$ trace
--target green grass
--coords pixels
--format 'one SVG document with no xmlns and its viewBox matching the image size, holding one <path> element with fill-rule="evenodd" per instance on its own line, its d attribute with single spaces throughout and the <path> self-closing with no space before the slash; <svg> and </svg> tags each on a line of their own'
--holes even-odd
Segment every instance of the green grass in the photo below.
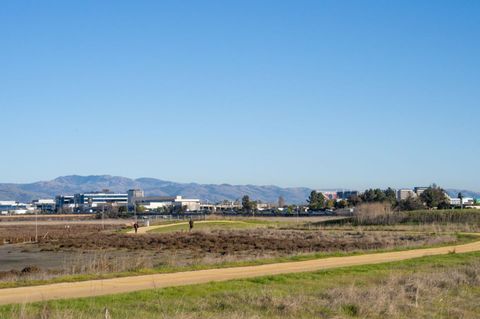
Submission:
<svg viewBox="0 0 480 319">
<path fill-rule="evenodd" d="M 193 231 L 202 230 L 207 230 L 220 229 L 224 230 L 233 229 L 246 229 L 250 228 L 273 227 L 279 227 L 279 222 L 273 222 L 257 220 L 253 220 L 245 221 L 241 220 L 237 221 L 222 221 L 214 220 L 210 221 L 206 221 L 196 222 L 195 221 Z M 148 233 L 167 233 L 181 231 L 189 231 L 189 225 L 185 224 L 173 223 L 171 225 L 149 231 Z"/>
<path fill-rule="evenodd" d="M 297 261 L 302 261 L 334 257 L 342 257 L 358 255 L 408 250 L 426 248 L 431 248 L 452 245 L 452 243 L 445 244 L 431 245 L 419 247 L 400 247 L 392 249 L 381 249 L 346 252 L 336 252 L 301 254 L 285 257 L 267 258 L 245 261 L 226 262 L 211 264 L 201 264 L 190 266 L 176 267 L 167 265 L 155 268 L 140 269 L 133 271 L 98 274 L 88 274 L 70 275 L 62 276 L 46 280 L 24 280 L 12 282 L 6 282 L 0 283 L 0 289 L 5 288 L 9 288 L 40 285 L 67 282 L 74 282 L 92 280 L 106 279 L 122 277 L 146 275 L 164 273 L 170 273 L 186 271 L 234 267 L 251 266 L 278 263 Z M 457 241 L 453 244 L 458 245 L 473 242 L 479 239 L 478 235 L 466 234 L 456 233 Z"/>
<path fill-rule="evenodd" d="M 480 252 L 464 254 L 454 254 L 426 257 L 393 263 L 349 267 L 315 272 L 262 277 L 258 278 L 152 290 L 123 294 L 90 298 L 53 301 L 31 304 L 26 306 L 12 305 L 0 307 L 0 318 L 11 318 L 22 314 L 24 318 L 103 318 L 104 308 L 108 309 L 112 318 L 140 318 L 144 319 L 155 318 L 349 318 L 356 317 L 362 307 L 362 300 L 353 300 L 335 305 L 337 301 L 329 298 L 336 295 L 331 292 L 338 288 L 346 293 L 354 287 L 369 291 L 382 287 L 390 276 L 417 274 L 426 277 L 451 269 L 480 262 Z M 475 315 L 480 295 L 479 287 L 459 286 L 458 290 L 450 290 L 451 298 L 461 297 L 464 303 L 458 304 L 431 296 L 421 301 L 421 309 L 403 309 L 406 314 L 412 311 L 421 318 L 456 318 L 451 307 L 471 309 Z M 385 318 L 387 314 L 378 313 L 376 318 Z M 400 314 L 395 318 L 407 318 L 412 316 Z M 434 302 L 443 302 L 443 307 L 437 307 Z M 428 311 L 421 316 L 423 310 Z M 476 318 L 467 316 L 461 318 Z"/>
<path fill-rule="evenodd" d="M 194 224 L 194 230 L 230 229 L 265 228 L 272 228 L 287 227 L 295 224 L 293 222 L 281 221 L 273 221 L 246 219 L 242 219 L 238 220 L 210 220 L 195 221 Z M 169 221 L 153 222 L 152 226 L 161 225 L 165 227 L 149 231 L 148 233 L 166 233 L 182 231 L 188 231 L 190 227 L 186 224 L 189 220 L 181 220 L 177 221 Z M 133 230 L 133 226 L 129 226 L 116 231 L 119 233 L 127 233 Z"/>
</svg>

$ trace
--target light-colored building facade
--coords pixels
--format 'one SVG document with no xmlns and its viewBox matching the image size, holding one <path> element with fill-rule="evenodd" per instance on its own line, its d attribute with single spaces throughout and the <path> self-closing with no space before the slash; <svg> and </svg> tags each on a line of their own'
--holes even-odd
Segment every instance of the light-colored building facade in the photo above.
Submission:
<svg viewBox="0 0 480 319">
<path fill-rule="evenodd" d="M 56 208 L 56 201 L 53 199 L 38 199 L 32 201 L 32 205 L 34 210 L 44 213 L 51 213 L 55 212 Z"/>
<path fill-rule="evenodd" d="M 136 189 L 134 190 L 128 190 L 128 203 L 129 207 L 142 206 L 149 210 L 153 210 L 166 207 L 170 207 L 183 208 L 187 211 L 200 211 L 200 199 L 187 199 L 180 196 L 145 196 L 143 190 Z"/>
<path fill-rule="evenodd" d="M 413 190 L 409 189 L 399 189 L 397 192 L 397 200 L 405 200 L 409 198 L 416 198 L 417 196 L 417 195 Z"/>
<path fill-rule="evenodd" d="M 33 212 L 33 208 L 31 205 L 14 201 L 0 201 L 0 213 L 1 215 L 14 214 L 24 214 L 31 213 Z"/>
<path fill-rule="evenodd" d="M 124 193 L 116 193 L 98 192 L 89 193 L 77 194 L 74 195 L 74 203 L 76 207 L 88 206 L 89 207 L 96 207 L 99 205 L 106 205 L 104 204 L 113 205 L 127 205 L 128 199 L 128 194 Z"/>
</svg>

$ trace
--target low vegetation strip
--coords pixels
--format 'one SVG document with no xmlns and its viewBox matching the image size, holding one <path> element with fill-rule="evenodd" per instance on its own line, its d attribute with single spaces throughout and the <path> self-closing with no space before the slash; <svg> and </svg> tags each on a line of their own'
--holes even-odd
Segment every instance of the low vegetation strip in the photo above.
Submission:
<svg viewBox="0 0 480 319">
<path fill-rule="evenodd" d="M 143 234 L 150 232 L 154 232 L 160 230 L 177 230 L 182 229 L 179 227 L 183 227 L 188 230 L 188 222 L 180 222 L 178 223 L 156 225 L 145 227 L 141 227 L 138 229 L 138 233 Z M 194 225 L 200 224 L 201 225 L 219 225 L 231 224 L 235 226 L 243 226 L 243 225 L 247 226 L 251 225 L 253 226 L 256 224 L 238 220 L 237 221 L 223 220 L 206 220 L 204 221 L 194 221 Z M 130 234 L 134 234 L 135 232 L 133 229 L 128 232 Z"/>
<path fill-rule="evenodd" d="M 176 273 L 117 278 L 112 279 L 45 285 L 41 286 L 4 289 L 0 289 L 0 304 L 25 303 L 48 300 L 83 297 L 96 296 L 136 291 L 149 289 L 170 287 L 247 278 L 258 277 L 291 273 L 308 272 L 327 269 L 360 265 L 378 264 L 428 256 L 456 253 L 463 253 L 480 251 L 480 240 L 469 244 L 457 245 L 436 248 L 418 249 L 413 250 L 361 255 L 345 257 L 336 257 L 314 260 L 276 264 L 205 270 Z"/>
</svg>

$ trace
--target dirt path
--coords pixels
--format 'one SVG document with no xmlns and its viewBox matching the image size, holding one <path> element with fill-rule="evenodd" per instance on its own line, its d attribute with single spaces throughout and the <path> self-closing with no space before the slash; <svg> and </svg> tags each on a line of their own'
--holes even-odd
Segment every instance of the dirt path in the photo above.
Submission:
<svg viewBox="0 0 480 319">
<path fill-rule="evenodd" d="M 204 283 L 218 281 L 249 278 L 270 275 L 315 271 L 325 269 L 359 265 L 384 263 L 398 261 L 426 256 L 446 254 L 454 252 L 461 253 L 480 251 L 480 241 L 471 243 L 444 247 L 371 254 L 343 257 L 335 257 L 305 261 L 280 263 L 274 264 L 194 271 L 126 277 L 120 278 L 69 283 L 62 283 L 38 286 L 0 289 L 0 304 L 24 303 L 60 299 L 97 296 L 151 289 Z"/>
<path fill-rule="evenodd" d="M 138 230 L 138 234 L 144 234 L 152 230 L 177 226 L 180 225 L 188 225 L 188 222 L 181 222 L 177 223 L 173 223 L 169 224 L 157 225 L 146 227 L 140 227 Z M 239 223 L 248 224 L 247 222 L 241 221 L 221 220 L 207 220 L 203 221 L 195 221 L 193 225 L 198 224 L 219 223 L 234 223 L 238 224 Z M 135 232 L 136 231 L 132 230 L 126 233 L 130 234 L 134 234 Z"/>
</svg>

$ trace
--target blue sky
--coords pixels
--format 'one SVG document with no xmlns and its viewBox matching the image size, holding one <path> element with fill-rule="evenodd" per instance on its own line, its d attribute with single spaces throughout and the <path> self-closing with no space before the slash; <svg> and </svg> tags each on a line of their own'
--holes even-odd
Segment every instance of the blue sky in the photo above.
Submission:
<svg viewBox="0 0 480 319">
<path fill-rule="evenodd" d="M 445 187 L 461 187 L 479 191 L 480 127 L 480 1 L 148 1 L 25 1 L 5 0 L 0 3 L 0 182 L 23 182 L 49 179 L 66 174 L 108 174 L 132 177 L 153 177 L 183 182 L 250 184 L 275 184 L 283 186 L 336 187 L 355 188 L 438 184 Z"/>
</svg>

